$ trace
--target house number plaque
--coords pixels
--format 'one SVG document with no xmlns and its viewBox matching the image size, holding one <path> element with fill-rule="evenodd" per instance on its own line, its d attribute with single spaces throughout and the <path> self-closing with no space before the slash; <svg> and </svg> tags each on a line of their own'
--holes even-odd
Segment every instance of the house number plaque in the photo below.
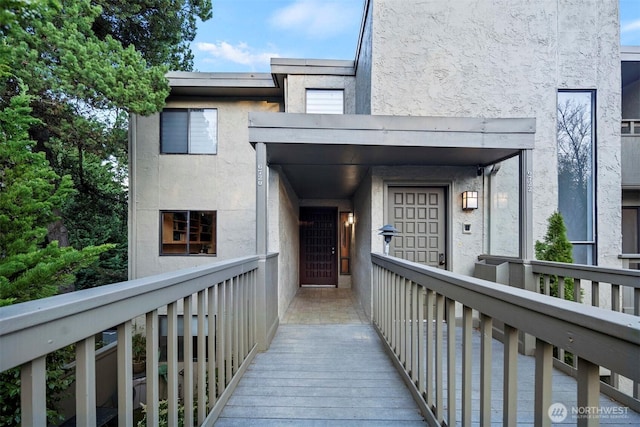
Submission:
<svg viewBox="0 0 640 427">
<path fill-rule="evenodd" d="M 262 164 L 258 164 L 257 167 L 257 184 L 258 186 L 262 186 L 263 184 L 263 166 Z"/>
</svg>

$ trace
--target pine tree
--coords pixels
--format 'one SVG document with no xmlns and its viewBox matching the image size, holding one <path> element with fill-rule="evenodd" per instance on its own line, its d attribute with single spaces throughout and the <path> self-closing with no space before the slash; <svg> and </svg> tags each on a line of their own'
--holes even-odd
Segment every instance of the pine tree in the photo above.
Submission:
<svg viewBox="0 0 640 427">
<path fill-rule="evenodd" d="M 548 218 L 548 227 L 543 242 L 536 241 L 535 248 L 536 258 L 539 260 L 560 262 L 567 263 L 573 263 L 572 250 L 572 245 L 568 239 L 567 234 L 567 230 L 562 216 L 559 212 L 555 212 Z M 573 300 L 573 279 L 567 278 L 564 283 L 564 299 Z M 558 296 L 558 278 L 555 276 L 551 276 L 551 295 Z"/>
<path fill-rule="evenodd" d="M 30 116 L 29 96 L 22 93 L 11 98 L 8 105 L 0 110 L 0 306 L 51 296 L 74 281 L 74 272 L 95 262 L 101 254 L 114 245 L 90 246 L 80 251 L 70 247 L 60 248 L 56 241 L 46 242 L 47 229 L 46 225 L 55 219 L 54 211 L 73 191 L 71 180 L 67 177 L 60 177 L 52 170 L 43 153 L 32 152 L 34 143 L 28 138 L 28 128 L 36 120 Z M 20 372 L 19 367 L 0 373 L 0 425 L 20 425 Z M 47 357 L 48 413 L 50 422 L 57 424 L 59 420 L 54 409 L 62 390 L 66 389 L 73 380 L 63 368 L 69 349 L 51 353 Z"/>
</svg>

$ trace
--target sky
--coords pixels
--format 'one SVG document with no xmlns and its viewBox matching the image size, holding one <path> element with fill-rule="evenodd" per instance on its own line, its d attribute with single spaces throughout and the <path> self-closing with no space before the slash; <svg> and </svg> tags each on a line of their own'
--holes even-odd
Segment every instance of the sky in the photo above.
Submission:
<svg viewBox="0 0 640 427">
<path fill-rule="evenodd" d="M 270 58 L 275 57 L 315 59 L 354 59 L 364 5 L 364 0 L 213 0 L 213 18 L 205 23 L 199 22 L 197 35 L 191 46 L 194 56 L 194 70 L 205 72 L 270 72 Z M 640 46 L 640 0 L 620 0 L 620 32 L 622 45 Z"/>
</svg>

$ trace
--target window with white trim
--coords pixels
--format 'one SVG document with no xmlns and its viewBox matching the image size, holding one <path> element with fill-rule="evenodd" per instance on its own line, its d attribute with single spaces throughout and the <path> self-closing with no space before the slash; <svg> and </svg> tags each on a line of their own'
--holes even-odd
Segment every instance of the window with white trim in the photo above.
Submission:
<svg viewBox="0 0 640 427">
<path fill-rule="evenodd" d="M 344 114 L 344 90 L 316 89 L 306 89 L 306 112 L 309 114 Z"/>
<path fill-rule="evenodd" d="M 217 109 L 164 109 L 161 114 L 160 126 L 161 142 L 161 153 L 166 154 L 217 154 Z"/>
</svg>

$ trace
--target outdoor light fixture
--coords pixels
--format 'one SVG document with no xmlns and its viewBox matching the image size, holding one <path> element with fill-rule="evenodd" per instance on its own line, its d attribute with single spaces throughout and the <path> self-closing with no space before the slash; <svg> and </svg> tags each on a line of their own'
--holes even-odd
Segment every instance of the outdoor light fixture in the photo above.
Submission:
<svg viewBox="0 0 640 427">
<path fill-rule="evenodd" d="M 399 233 L 397 229 L 388 223 L 387 225 L 385 225 L 381 228 L 378 230 L 380 231 L 379 235 L 383 235 L 385 244 L 384 247 L 384 253 L 385 255 L 389 255 L 389 245 L 393 236 L 399 235 Z"/>
<path fill-rule="evenodd" d="M 347 220 L 347 224 L 352 225 L 354 224 L 354 216 L 353 212 L 349 212 L 348 215 Z"/>
<path fill-rule="evenodd" d="M 462 193 L 462 209 L 467 210 L 478 209 L 478 191 L 466 191 Z"/>
</svg>

